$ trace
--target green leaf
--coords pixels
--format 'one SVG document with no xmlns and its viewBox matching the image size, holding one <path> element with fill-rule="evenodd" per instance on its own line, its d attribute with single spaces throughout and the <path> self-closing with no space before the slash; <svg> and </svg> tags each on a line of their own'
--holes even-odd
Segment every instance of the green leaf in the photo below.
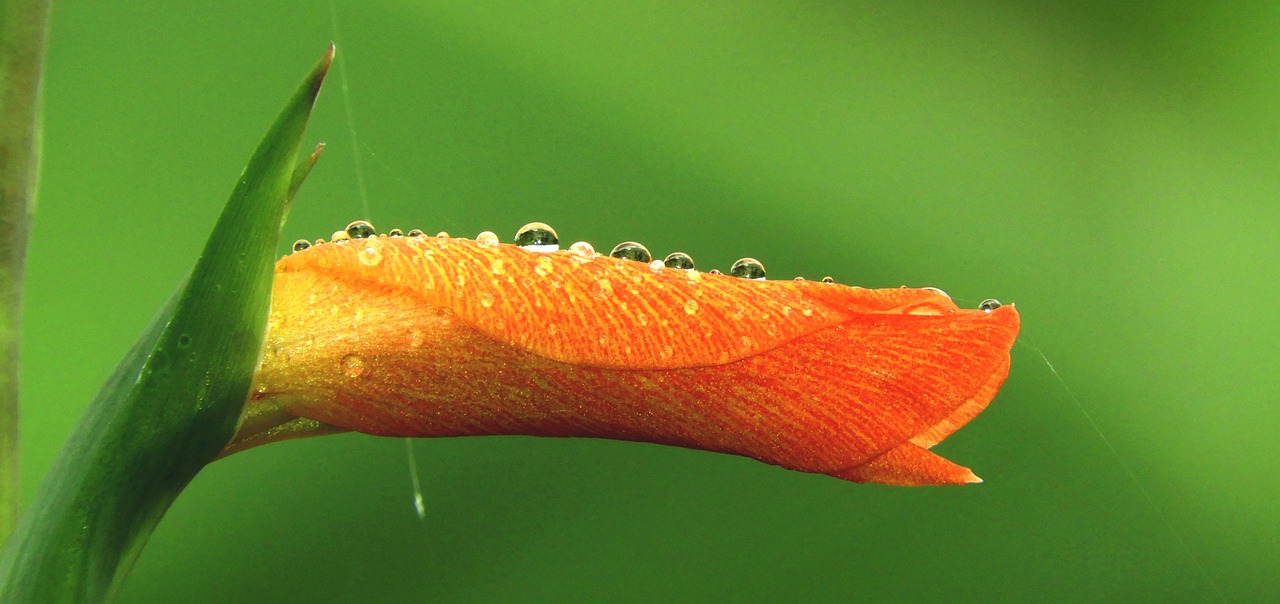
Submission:
<svg viewBox="0 0 1280 604">
<path fill-rule="evenodd" d="M 136 344 L 94 400 L 60 454 L 33 503 L 0 556 L 0 602 L 94 602 L 110 598 L 163 513 L 189 481 L 233 436 L 266 330 L 275 248 L 289 197 L 314 162 L 315 155 L 295 166 L 301 139 L 315 98 L 334 53 L 331 46 L 273 125 L 242 174 L 210 238 L 187 281 Z"/>
</svg>

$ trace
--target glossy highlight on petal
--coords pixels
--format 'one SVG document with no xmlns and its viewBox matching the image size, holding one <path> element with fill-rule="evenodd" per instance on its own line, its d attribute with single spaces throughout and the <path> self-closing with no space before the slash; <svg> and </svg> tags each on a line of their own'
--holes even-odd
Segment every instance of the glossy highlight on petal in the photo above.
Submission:
<svg viewBox="0 0 1280 604">
<path fill-rule="evenodd" d="M 446 436 L 499 434 L 593 437 L 650 442 L 743 455 L 795 470 L 822 473 L 854 481 L 893 484 L 959 484 L 978 481 L 971 472 L 927 450 L 981 412 L 1004 382 L 1020 320 L 1012 305 L 963 311 L 937 289 L 870 289 L 807 281 L 772 281 L 678 270 L 652 270 L 648 263 L 570 251 L 536 252 L 514 245 L 449 238 L 377 237 L 378 263 L 369 263 L 365 245 L 318 245 L 292 253 L 278 262 L 268 343 L 241 433 L 228 452 L 271 441 L 343 429 L 388 436 Z M 295 432 L 278 428 L 300 418 L 311 421 Z"/>
</svg>

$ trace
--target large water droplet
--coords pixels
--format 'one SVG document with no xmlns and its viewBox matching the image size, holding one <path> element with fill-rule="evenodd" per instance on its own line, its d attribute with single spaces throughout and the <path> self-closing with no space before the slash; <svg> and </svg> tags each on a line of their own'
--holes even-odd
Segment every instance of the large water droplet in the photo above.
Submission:
<svg viewBox="0 0 1280 604">
<path fill-rule="evenodd" d="M 684 303 L 684 309 L 686 313 L 692 315 L 696 313 L 698 309 L 698 304 L 696 300 L 690 299 Z"/>
<path fill-rule="evenodd" d="M 292 244 L 292 251 L 296 252 L 305 250 L 312 246 L 311 245 L 310 242 L 304 239 L 299 239 Z"/>
<path fill-rule="evenodd" d="M 344 230 L 350 238 L 355 239 L 368 238 L 376 235 L 376 231 L 371 223 L 359 219 L 348 224 Z"/>
<path fill-rule="evenodd" d="M 664 264 L 666 267 L 678 269 L 693 269 L 695 268 L 693 259 L 689 255 L 682 252 L 674 252 L 665 257 Z"/>
<path fill-rule="evenodd" d="M 518 230 L 515 236 L 515 244 L 520 247 L 535 252 L 554 252 L 559 250 L 558 237 L 554 229 L 545 223 L 533 222 L 525 225 Z"/>
<path fill-rule="evenodd" d="M 408 232 L 407 237 L 421 237 L 426 235 L 422 230 L 418 229 L 413 229 Z"/>
<path fill-rule="evenodd" d="M 499 242 L 498 236 L 493 231 L 484 231 L 477 235 L 476 242 L 479 247 L 486 248 L 497 246 Z"/>
<path fill-rule="evenodd" d="M 356 378 L 363 374 L 365 370 L 365 363 L 363 357 L 357 354 L 348 354 L 341 358 L 340 365 L 344 375 L 350 378 Z"/>
<path fill-rule="evenodd" d="M 576 256 L 583 258 L 591 258 L 595 256 L 595 251 L 593 247 L 590 243 L 583 241 L 579 241 L 570 246 L 569 251 Z"/>
<path fill-rule="evenodd" d="M 619 244 L 608 254 L 612 257 L 648 263 L 653 259 L 648 249 L 640 243 L 628 241 Z"/>
<path fill-rule="evenodd" d="M 766 273 L 762 263 L 752 258 L 741 258 L 732 265 L 730 273 L 732 276 L 756 280 L 764 280 Z"/>
<path fill-rule="evenodd" d="M 1002 305 L 998 300 L 994 299 L 984 299 L 979 305 L 979 309 L 988 312 L 1001 307 Z"/>
<path fill-rule="evenodd" d="M 933 287 L 924 287 L 922 289 L 936 293 L 941 295 L 950 299 L 949 294 L 941 289 Z"/>
</svg>

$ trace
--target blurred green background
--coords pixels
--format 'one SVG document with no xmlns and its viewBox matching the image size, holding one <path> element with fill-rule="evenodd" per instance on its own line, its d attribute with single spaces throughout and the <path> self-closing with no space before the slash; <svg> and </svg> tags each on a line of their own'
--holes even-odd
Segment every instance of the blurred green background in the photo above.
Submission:
<svg viewBox="0 0 1280 604">
<path fill-rule="evenodd" d="M 907 489 L 853 484 L 722 455 L 627 443 L 506 437 L 416 441 L 428 517 L 415 516 L 404 440 L 345 435 L 267 446 L 215 463 L 199 476 L 164 519 L 123 590 L 122 602 L 685 601 L 1265 600 L 1280 597 L 1280 398 L 1277 375 L 1280 206 L 1280 5 L 1234 9 L 1102 4 L 1030 7 L 1000 1 L 951 6 L 840 2 L 621 3 L 578 0 L 519 7 L 496 2 L 348 1 L 186 3 L 67 0 L 55 4 L 46 85 L 45 164 L 28 274 L 24 352 L 24 492 L 28 500 L 84 406 L 196 258 L 237 175 L 272 118 L 330 39 L 337 39 L 351 102 L 347 112 L 337 71 L 330 78 L 307 141 L 330 145 L 292 213 L 284 239 L 324 237 L 359 216 L 380 227 L 510 235 L 528 220 L 548 221 L 566 242 L 585 239 L 600 249 L 634 238 L 658 253 L 686 250 L 704 270 L 756 256 L 777 279 L 801 275 L 869 286 L 938 286 L 971 308 L 987 296 L 1018 304 L 1024 326 L 1011 377 L 990 410 L 936 449 L 987 479 L 977 487 Z"/>
</svg>

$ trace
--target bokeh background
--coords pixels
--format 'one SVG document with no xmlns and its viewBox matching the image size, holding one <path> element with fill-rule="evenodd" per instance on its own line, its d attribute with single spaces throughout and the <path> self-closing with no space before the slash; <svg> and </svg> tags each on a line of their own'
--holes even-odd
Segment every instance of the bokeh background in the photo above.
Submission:
<svg viewBox="0 0 1280 604">
<path fill-rule="evenodd" d="M 103 2 L 60 0 L 54 10 L 46 87 L 45 164 L 30 257 L 24 345 L 24 492 L 28 500 L 84 406 L 195 259 L 238 173 L 285 99 L 332 38 L 343 62 L 328 82 L 307 140 L 330 145 L 290 216 L 284 239 L 324 237 L 359 216 L 379 226 L 511 235 L 528 220 L 548 221 L 565 241 L 588 240 L 600 249 L 634 238 L 657 252 L 688 251 L 705 271 L 753 255 L 778 279 L 800 275 L 868 286 L 938 286 L 969 307 L 987 296 L 1018 304 L 1025 325 L 1009 382 L 988 411 L 937 449 L 987 479 L 976 487 L 908 489 L 853 484 L 720 455 L 629 443 L 507 437 L 415 441 L 427 519 L 414 514 L 405 441 L 346 435 L 267 446 L 215 463 L 200 475 L 169 512 L 126 583 L 121 602 L 729 601 L 1257 601 L 1280 597 L 1280 391 L 1277 376 L 1280 203 L 1280 5 L 1189 8 L 1178 3 L 1062 5 L 821 2 L 626 3 L 579 0 L 512 6 L 502 2 L 350 1 Z"/>
</svg>

